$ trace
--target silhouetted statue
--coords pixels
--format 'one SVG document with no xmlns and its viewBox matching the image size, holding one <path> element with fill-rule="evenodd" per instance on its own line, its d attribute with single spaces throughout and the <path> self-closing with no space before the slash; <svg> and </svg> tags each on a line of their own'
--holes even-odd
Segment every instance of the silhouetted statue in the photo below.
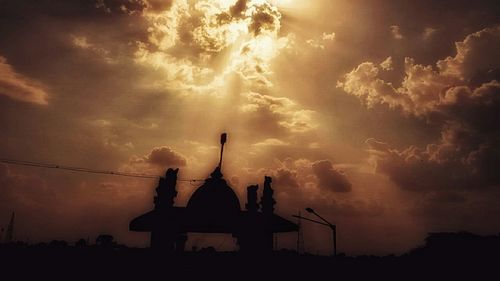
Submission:
<svg viewBox="0 0 500 281">
<path fill-rule="evenodd" d="M 151 248 L 161 250 L 166 252 L 170 252 L 174 251 L 176 242 L 179 234 L 179 230 L 169 226 L 163 222 L 167 221 L 172 212 L 175 198 L 177 195 L 176 186 L 178 170 L 169 168 L 166 172 L 165 177 L 161 177 L 156 191 L 157 195 L 154 199 L 154 214 L 156 218 L 151 233 Z"/>
<path fill-rule="evenodd" d="M 262 212 L 265 216 L 269 218 L 273 216 L 274 210 L 274 206 L 276 202 L 273 197 L 274 191 L 271 186 L 272 181 L 272 177 L 265 176 L 264 183 L 263 194 L 261 200 Z M 269 229 L 270 227 L 269 225 L 263 229 L 263 235 L 262 242 L 263 250 L 266 252 L 273 252 L 274 238 L 273 231 Z"/>
<path fill-rule="evenodd" d="M 173 207 L 175 198 L 177 196 L 176 185 L 178 170 L 180 169 L 173 169 L 169 168 L 166 172 L 165 177 L 161 177 L 159 181 L 158 187 L 156 189 L 157 196 L 154 197 L 155 210 L 167 210 Z"/>
<path fill-rule="evenodd" d="M 250 212 L 257 212 L 259 208 L 259 204 L 257 202 L 257 193 L 259 186 L 257 185 L 252 185 L 247 187 L 247 204 L 245 205 L 246 209 Z"/>
<path fill-rule="evenodd" d="M 263 194 L 261 199 L 262 211 L 265 214 L 270 214 L 274 213 L 274 206 L 276 202 L 273 197 L 274 190 L 271 187 L 272 178 L 265 175 Z"/>
</svg>

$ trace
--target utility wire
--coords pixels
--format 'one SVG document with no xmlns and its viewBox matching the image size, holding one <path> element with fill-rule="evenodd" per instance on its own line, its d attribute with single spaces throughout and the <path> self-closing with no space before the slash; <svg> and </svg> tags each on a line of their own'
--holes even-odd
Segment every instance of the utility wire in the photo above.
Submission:
<svg viewBox="0 0 500 281">
<path fill-rule="evenodd" d="M 61 165 L 46 163 L 27 161 L 10 159 L 0 158 L 0 162 L 2 163 L 16 165 L 35 167 L 65 170 L 76 172 L 111 175 L 118 176 L 129 177 L 142 178 L 159 179 L 160 177 L 159 175 L 155 175 L 138 173 L 130 173 L 114 171 L 101 170 L 79 167 Z M 178 179 L 178 181 L 192 182 L 201 181 L 205 181 L 200 179 Z"/>
</svg>

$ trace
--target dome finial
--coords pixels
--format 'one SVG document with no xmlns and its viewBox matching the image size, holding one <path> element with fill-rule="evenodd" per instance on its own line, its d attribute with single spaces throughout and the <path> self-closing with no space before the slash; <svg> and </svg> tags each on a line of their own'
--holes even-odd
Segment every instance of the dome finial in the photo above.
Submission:
<svg viewBox="0 0 500 281">
<path fill-rule="evenodd" d="M 221 136 L 220 140 L 221 146 L 220 159 L 218 167 L 220 171 L 222 167 L 223 151 L 225 142 L 226 144 L 227 139 L 227 135 L 226 133 L 222 133 Z"/>
</svg>

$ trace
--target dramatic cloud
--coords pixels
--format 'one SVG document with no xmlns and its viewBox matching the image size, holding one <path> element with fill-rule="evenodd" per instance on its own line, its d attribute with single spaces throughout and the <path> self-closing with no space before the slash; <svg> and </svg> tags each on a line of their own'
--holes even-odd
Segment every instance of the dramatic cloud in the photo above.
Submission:
<svg viewBox="0 0 500 281">
<path fill-rule="evenodd" d="M 2 94 L 16 100 L 32 103 L 43 105 L 47 104 L 48 95 L 41 84 L 28 78 L 21 74 L 15 71 L 11 65 L 7 63 L 6 57 L 0 56 L 0 94 Z"/>
<path fill-rule="evenodd" d="M 498 113 L 500 109 L 500 77 L 489 77 L 483 73 L 497 73 L 500 68 L 500 56 L 496 50 L 500 45 L 500 26 L 485 29 L 467 36 L 464 41 L 456 43 L 456 55 L 437 62 L 436 67 L 419 65 L 409 58 L 405 59 L 405 77 L 401 86 L 397 89 L 390 83 L 379 78 L 379 72 L 383 67 L 367 61 L 345 76 L 345 80 L 339 84 L 345 91 L 359 97 L 366 105 L 386 104 L 392 107 L 401 109 L 404 113 L 425 118 L 432 124 L 441 127 L 441 134 L 438 140 L 422 148 L 411 146 L 403 150 L 393 148 L 389 145 L 372 139 L 367 141 L 373 162 L 376 166 L 377 171 L 387 174 L 396 183 L 403 188 L 423 192 L 449 190 L 475 189 L 500 185 L 500 177 L 495 170 L 500 164 L 500 142 Z M 482 77 L 482 81 L 478 81 L 477 76 Z"/>
<path fill-rule="evenodd" d="M 137 42 L 136 62 L 166 72 L 166 87 L 187 92 L 193 91 L 197 92 L 202 91 L 217 92 L 224 88 L 223 80 L 227 76 L 235 72 L 241 75 L 243 79 L 251 82 L 256 81 L 265 85 L 271 85 L 268 76 L 270 72 L 269 63 L 279 52 L 289 44 L 289 38 L 278 35 L 281 15 L 277 8 L 264 1 L 238 1 L 231 6 L 225 1 L 197 1 L 195 5 L 184 1 L 176 1 L 166 10 L 159 12 L 145 11 L 144 16 L 149 26 L 148 31 L 149 37 L 147 42 L 141 41 Z M 211 65 L 213 61 L 227 55 L 230 50 L 227 66 L 223 70 L 217 70 Z M 176 56 L 179 52 L 179 48 L 183 48 L 182 56 Z"/>
<path fill-rule="evenodd" d="M 264 95 L 257 93 L 248 93 L 247 96 L 248 103 L 241 106 L 241 111 L 249 116 L 249 123 L 251 127 L 264 129 L 271 134 L 280 134 L 280 132 L 295 133 L 307 132 L 315 127 L 313 121 L 312 123 L 314 112 L 310 110 L 297 109 L 297 105 L 290 99 L 283 97 L 281 98 Z"/>
<path fill-rule="evenodd" d="M 347 177 L 345 173 L 334 168 L 331 162 L 327 160 L 323 160 L 312 163 L 312 169 L 319 181 L 318 185 L 322 188 L 335 192 L 347 192 L 351 191 L 352 186 Z"/>
<path fill-rule="evenodd" d="M 203 179 L 212 172 L 218 161 L 220 132 L 228 132 L 223 173 L 243 202 L 248 184 L 262 184 L 263 176 L 273 176 L 277 213 L 286 217 L 310 206 L 339 226 L 339 250 L 348 254 L 401 253 L 419 243 L 427 231 L 479 230 L 490 233 L 498 233 L 498 176 L 499 46 L 498 16 L 500 7 L 494 0 L 476 1 L 397 1 L 329 0 L 313 1 L 257 0 L 100 0 L 71 1 L 33 0 L 2 0 L 0 12 L 0 100 L 0 157 L 155 175 L 163 174 L 166 166 L 179 166 L 182 179 Z M 70 240 L 99 233 L 109 233 L 132 246 L 148 245 L 148 236 L 127 231 L 129 219 L 150 209 L 157 181 L 22 167 L 10 166 L 0 171 L 0 217 L 5 223 L 13 210 L 19 215 L 18 236 L 33 241 L 58 238 Z M 307 251 L 329 254 L 330 231 L 303 223 Z M 196 185 L 180 180 L 177 206 L 184 206 Z M 293 235 L 288 244 L 280 235 L 280 247 L 296 247 Z"/>
<path fill-rule="evenodd" d="M 163 169 L 170 167 L 174 167 L 185 166 L 187 161 L 186 161 L 185 157 L 180 154 L 169 147 L 164 146 L 162 147 L 157 147 L 152 150 L 148 155 L 141 157 L 135 157 L 131 159 L 131 163 L 146 163 L 160 167 Z"/>
<path fill-rule="evenodd" d="M 258 35 L 266 31 L 273 33 L 277 32 L 280 28 L 280 21 L 281 13 L 277 9 L 277 8 L 272 6 L 266 2 L 262 4 L 254 7 L 255 11 L 252 13 L 251 20 L 249 27 L 250 32 L 254 33 L 254 35 Z"/>
<path fill-rule="evenodd" d="M 466 88 L 470 93 L 474 92 L 473 77 L 477 75 L 490 72 L 495 73 L 500 65 L 500 57 L 494 46 L 500 46 L 500 27 L 493 27 L 469 35 L 464 41 L 456 43 L 456 49 L 457 53 L 455 57 L 449 57 L 436 63 L 436 70 L 431 66 L 417 65 L 412 58 L 405 58 L 405 77 L 400 88 L 395 88 L 393 84 L 379 78 L 379 71 L 388 69 L 384 65 L 378 66 L 371 62 L 362 63 L 355 69 L 346 75 L 344 80 L 337 85 L 347 92 L 360 98 L 366 105 L 370 107 L 376 104 L 386 104 L 392 107 L 400 108 L 406 113 L 421 116 L 427 116 L 433 113 L 442 113 L 449 110 L 449 106 L 460 106 L 461 104 L 456 98 L 457 92 Z M 481 92 L 463 96 L 483 104 L 487 100 L 496 97 L 497 94 Z M 497 83 L 496 80 L 482 82 Z"/>
<path fill-rule="evenodd" d="M 297 177 L 296 172 L 281 168 L 277 170 L 273 176 L 273 181 L 277 187 L 278 186 L 282 190 L 284 189 L 293 194 L 293 191 L 297 191 L 300 187 L 296 177 Z"/>
</svg>

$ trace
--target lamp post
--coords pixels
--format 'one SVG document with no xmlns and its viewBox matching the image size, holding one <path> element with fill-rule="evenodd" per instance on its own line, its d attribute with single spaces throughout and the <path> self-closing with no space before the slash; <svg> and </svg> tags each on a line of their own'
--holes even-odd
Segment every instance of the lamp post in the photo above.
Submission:
<svg viewBox="0 0 500 281">
<path fill-rule="evenodd" d="M 333 256 L 336 256 L 337 249 L 336 234 L 336 225 L 331 223 L 318 214 L 311 208 L 306 208 L 305 210 L 308 212 L 313 214 L 322 220 L 323 222 L 307 218 L 299 216 L 294 215 L 293 217 L 294 217 L 307 220 L 318 224 L 330 227 L 331 231 L 332 229 L 333 243 Z"/>
</svg>

